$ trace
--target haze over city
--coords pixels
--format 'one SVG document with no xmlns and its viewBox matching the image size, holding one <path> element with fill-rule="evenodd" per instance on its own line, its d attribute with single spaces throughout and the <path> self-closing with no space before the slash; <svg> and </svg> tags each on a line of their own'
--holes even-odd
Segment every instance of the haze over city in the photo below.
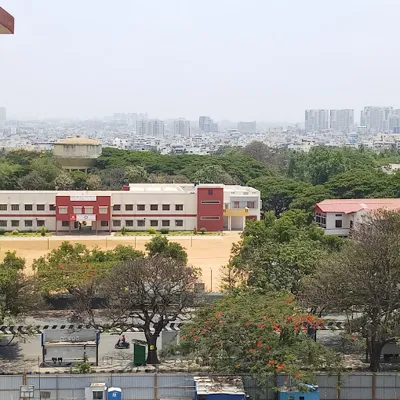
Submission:
<svg viewBox="0 0 400 400">
<path fill-rule="evenodd" d="M 195 120 L 201 115 L 212 115 L 216 119 L 298 122 L 304 120 L 304 110 L 311 108 L 353 108 L 358 119 L 359 112 L 365 105 L 398 106 L 397 95 L 400 88 L 397 69 L 397 16 L 400 10 L 400 3 L 394 0 L 336 1 L 334 5 L 317 1 L 213 0 L 196 1 L 160 0 L 111 2 L 100 0 L 58 2 L 50 1 L 3 0 L 2 4 L 16 19 L 15 35 L 3 37 L 0 42 L 0 105 L 7 108 L 9 117 L 28 118 L 74 117 L 83 118 L 110 115 L 116 112 L 146 112 L 158 118 L 184 118 Z"/>
</svg>

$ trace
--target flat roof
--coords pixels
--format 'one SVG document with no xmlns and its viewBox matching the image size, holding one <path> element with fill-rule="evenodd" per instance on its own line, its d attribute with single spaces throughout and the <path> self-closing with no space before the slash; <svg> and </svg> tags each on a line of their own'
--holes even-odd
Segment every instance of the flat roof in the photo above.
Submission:
<svg viewBox="0 0 400 400">
<path fill-rule="evenodd" d="M 233 376 L 198 376 L 194 378 L 197 394 L 238 394 L 245 395 L 244 385 L 241 377 Z"/>
<path fill-rule="evenodd" d="M 244 192 L 255 193 L 259 193 L 259 191 L 251 187 L 236 185 L 212 184 L 206 184 L 182 183 L 183 184 L 175 183 L 164 184 L 154 183 L 130 183 L 129 186 L 129 191 L 138 192 L 168 192 L 172 193 L 177 192 L 194 192 L 198 188 L 223 188 L 224 192 L 243 194 Z"/>
<path fill-rule="evenodd" d="M 400 209 L 400 198 L 385 198 L 383 199 L 328 199 L 321 202 L 316 205 L 321 211 L 327 213 L 331 212 L 342 213 L 348 214 L 357 212 L 363 210 L 376 210 L 381 209 L 392 210 L 396 210 Z"/>
<path fill-rule="evenodd" d="M 58 145 L 66 145 L 64 144 L 71 145 L 101 145 L 101 143 L 99 140 L 87 138 L 79 137 L 75 137 L 73 138 L 67 138 L 58 140 L 53 144 Z"/>
</svg>

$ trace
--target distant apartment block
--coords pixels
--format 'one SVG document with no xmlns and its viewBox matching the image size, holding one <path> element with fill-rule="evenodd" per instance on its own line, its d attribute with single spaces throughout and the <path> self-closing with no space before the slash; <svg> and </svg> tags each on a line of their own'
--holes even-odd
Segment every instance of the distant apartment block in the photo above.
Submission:
<svg viewBox="0 0 400 400">
<path fill-rule="evenodd" d="M 164 135 L 165 128 L 164 125 L 164 121 L 156 119 L 154 119 L 148 121 L 148 134 L 149 136 L 158 137 L 163 137 Z"/>
<path fill-rule="evenodd" d="M 348 133 L 352 131 L 354 127 L 354 109 L 339 109 L 337 110 L 330 110 L 330 129 L 336 132 Z"/>
<path fill-rule="evenodd" d="M 4 107 L 0 107 L 0 126 L 5 124 L 6 120 L 6 108 Z"/>
<path fill-rule="evenodd" d="M 240 121 L 238 124 L 237 129 L 239 132 L 244 133 L 255 133 L 257 130 L 257 126 L 256 121 L 247 122 L 245 121 Z"/>
<path fill-rule="evenodd" d="M 156 119 L 151 120 L 143 119 L 138 119 L 136 122 L 136 131 L 137 135 L 142 136 L 163 137 L 165 129 L 164 125 L 164 121 Z"/>
<path fill-rule="evenodd" d="M 365 126 L 368 133 L 385 133 L 390 131 L 391 120 L 393 113 L 393 107 L 382 107 L 366 106 L 362 112 L 361 110 L 360 123 L 361 126 Z"/>
<path fill-rule="evenodd" d="M 317 132 L 327 130 L 329 129 L 329 110 L 323 109 L 310 109 L 305 111 L 305 128 L 306 132 Z"/>
<path fill-rule="evenodd" d="M 199 119 L 199 129 L 203 132 L 218 132 L 218 124 L 213 121 L 209 116 L 200 116 Z"/>
<path fill-rule="evenodd" d="M 400 210 L 400 199 L 396 198 L 387 198 L 383 199 L 327 199 L 315 205 L 315 221 L 319 226 L 325 230 L 325 234 L 347 237 L 356 224 L 362 222 L 363 217 L 366 213 L 380 209 L 391 210 Z"/>
<path fill-rule="evenodd" d="M 148 136 L 148 120 L 146 119 L 138 119 L 136 122 L 136 134 L 140 136 Z"/>
<path fill-rule="evenodd" d="M 191 132 L 190 121 L 184 119 L 173 120 L 173 132 L 175 136 L 185 137 L 189 137 L 191 136 Z"/>
</svg>

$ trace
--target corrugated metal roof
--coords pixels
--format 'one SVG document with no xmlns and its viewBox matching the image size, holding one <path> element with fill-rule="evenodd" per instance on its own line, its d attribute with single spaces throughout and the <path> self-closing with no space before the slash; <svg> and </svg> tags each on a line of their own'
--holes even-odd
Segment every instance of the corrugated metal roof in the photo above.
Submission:
<svg viewBox="0 0 400 400">
<path fill-rule="evenodd" d="M 385 199 L 331 199 L 325 200 L 321 202 L 316 205 L 322 212 L 327 213 L 331 212 L 342 213 L 348 214 L 357 212 L 363 210 L 376 210 L 381 209 L 392 210 L 396 210 L 400 209 L 400 198 L 387 198 Z"/>
</svg>

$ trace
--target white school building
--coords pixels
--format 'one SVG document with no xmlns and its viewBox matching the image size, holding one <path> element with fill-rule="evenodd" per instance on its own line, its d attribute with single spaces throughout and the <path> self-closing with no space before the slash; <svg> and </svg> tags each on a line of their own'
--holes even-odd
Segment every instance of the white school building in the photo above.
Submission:
<svg viewBox="0 0 400 400">
<path fill-rule="evenodd" d="M 261 207 L 260 192 L 254 188 L 231 185 L 215 184 L 132 184 L 119 191 L 0 191 L 0 229 L 7 231 L 35 231 L 44 226 L 49 231 L 60 233 L 94 233 L 120 231 L 123 227 L 135 231 L 144 231 L 154 227 L 157 231 L 163 228 L 181 231 L 205 228 L 207 231 L 242 230 L 249 219 L 259 220 Z"/>
</svg>

